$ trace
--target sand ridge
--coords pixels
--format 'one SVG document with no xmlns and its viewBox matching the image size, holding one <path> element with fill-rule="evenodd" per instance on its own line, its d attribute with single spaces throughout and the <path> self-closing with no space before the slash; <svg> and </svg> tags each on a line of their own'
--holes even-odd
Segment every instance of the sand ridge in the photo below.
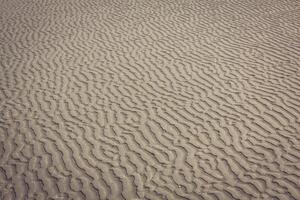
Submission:
<svg viewBox="0 0 300 200">
<path fill-rule="evenodd" d="M 300 40 L 299 36 L 300 18 L 300 2 L 292 0 L 250 0 L 198 0 L 74 0 L 70 1 L 44 0 L 25 1 L 17 0 L 0 0 L 0 199 L 70 199 L 149 200 L 168 199 L 172 200 L 255 199 L 300 199 Z"/>
</svg>

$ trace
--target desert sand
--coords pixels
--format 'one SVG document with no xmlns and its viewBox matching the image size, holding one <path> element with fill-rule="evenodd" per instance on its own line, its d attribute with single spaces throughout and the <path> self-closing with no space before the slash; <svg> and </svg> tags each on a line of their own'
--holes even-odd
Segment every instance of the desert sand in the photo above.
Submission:
<svg viewBox="0 0 300 200">
<path fill-rule="evenodd" d="M 65 0 L 0 0 L 0 199 L 7 200 L 55 200 L 83 199 L 94 200 L 164 200 L 229 200 L 234 199 L 249 200 L 300 199 L 300 1 L 294 0 Z"/>
</svg>

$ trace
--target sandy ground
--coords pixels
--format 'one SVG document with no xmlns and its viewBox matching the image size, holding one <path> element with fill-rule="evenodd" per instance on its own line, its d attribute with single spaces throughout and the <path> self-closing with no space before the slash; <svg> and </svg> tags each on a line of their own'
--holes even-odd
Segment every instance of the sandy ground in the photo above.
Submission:
<svg viewBox="0 0 300 200">
<path fill-rule="evenodd" d="M 70 0 L 0 0 L 0 185 L 0 199 L 18 200 L 25 199 L 65 199 L 154 200 L 165 199 L 174 200 L 281 199 L 300 199 L 300 1 L 292 0 Z"/>
</svg>

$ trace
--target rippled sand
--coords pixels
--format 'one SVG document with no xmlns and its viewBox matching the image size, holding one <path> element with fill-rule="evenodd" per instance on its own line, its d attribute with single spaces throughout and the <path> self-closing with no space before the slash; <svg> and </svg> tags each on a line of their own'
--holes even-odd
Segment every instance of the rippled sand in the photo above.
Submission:
<svg viewBox="0 0 300 200">
<path fill-rule="evenodd" d="M 281 199 L 300 199 L 300 1 L 294 0 L 72 0 L 0 0 L 0 199 L 24 200 L 63 199 L 153 200 L 166 199 L 172 200 Z"/>
</svg>

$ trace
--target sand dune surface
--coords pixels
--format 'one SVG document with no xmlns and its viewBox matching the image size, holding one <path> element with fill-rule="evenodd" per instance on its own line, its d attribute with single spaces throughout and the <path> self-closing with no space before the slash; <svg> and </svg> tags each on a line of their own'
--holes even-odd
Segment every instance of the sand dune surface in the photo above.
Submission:
<svg viewBox="0 0 300 200">
<path fill-rule="evenodd" d="M 245 200 L 300 199 L 300 1 L 294 0 L 27 0 L 0 0 L 0 199 L 7 200 L 66 200 L 98 200 L 164 200 L 223 200 L 240 199 Z"/>
</svg>

